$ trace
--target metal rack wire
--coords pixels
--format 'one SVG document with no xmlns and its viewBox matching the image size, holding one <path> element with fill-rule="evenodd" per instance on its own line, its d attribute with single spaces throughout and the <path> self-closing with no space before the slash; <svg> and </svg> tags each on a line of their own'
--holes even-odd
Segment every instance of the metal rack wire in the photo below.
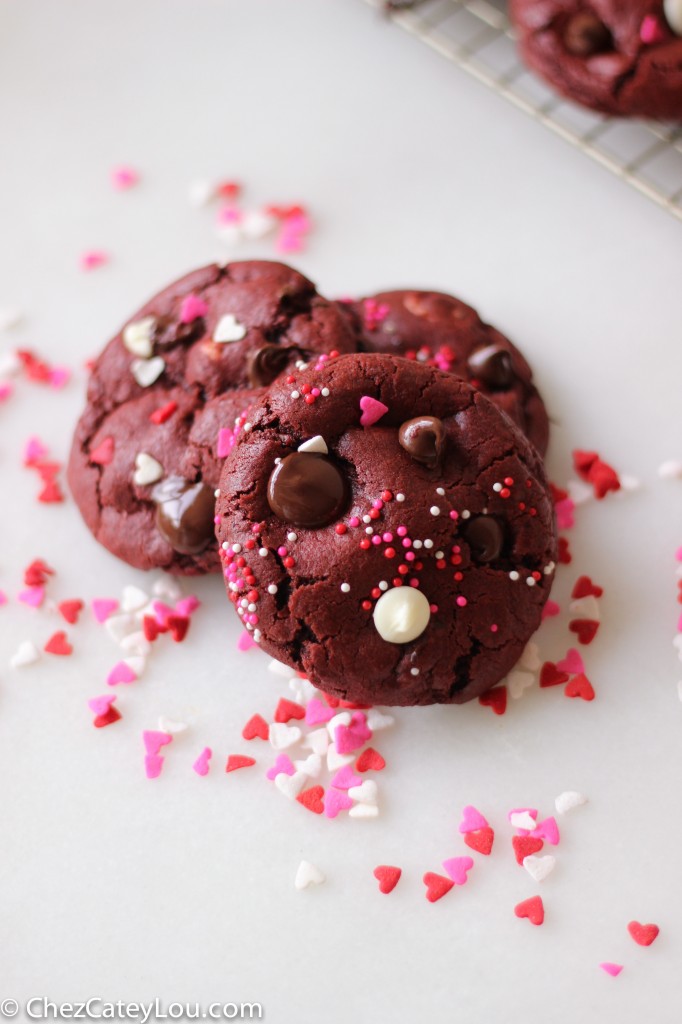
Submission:
<svg viewBox="0 0 682 1024">
<path fill-rule="evenodd" d="M 521 64 L 516 52 L 512 31 L 503 0 L 422 0 L 417 4 L 387 11 L 390 19 L 573 145 L 682 221 L 682 127 L 653 122 L 622 120 L 604 116 L 575 105 L 558 96 Z M 364 0 L 375 8 L 386 9 L 383 0 Z"/>
</svg>

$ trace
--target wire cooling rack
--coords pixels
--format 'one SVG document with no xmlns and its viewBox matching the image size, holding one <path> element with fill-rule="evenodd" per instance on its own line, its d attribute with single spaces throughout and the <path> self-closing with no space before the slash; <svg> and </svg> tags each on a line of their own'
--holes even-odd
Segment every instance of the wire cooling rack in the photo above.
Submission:
<svg viewBox="0 0 682 1024">
<path fill-rule="evenodd" d="M 401 8 L 399 0 L 391 7 L 382 0 L 365 0 L 369 5 L 386 11 L 390 19 L 569 142 L 678 218 L 682 220 L 682 127 L 655 122 L 616 119 L 597 114 L 562 99 L 522 65 L 516 52 L 512 31 L 503 0 L 424 0 Z"/>
</svg>

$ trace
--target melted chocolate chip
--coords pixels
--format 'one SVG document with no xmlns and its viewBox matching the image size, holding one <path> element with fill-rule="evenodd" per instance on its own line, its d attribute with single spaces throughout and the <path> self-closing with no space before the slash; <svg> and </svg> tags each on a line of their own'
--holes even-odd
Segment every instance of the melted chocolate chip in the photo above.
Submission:
<svg viewBox="0 0 682 1024">
<path fill-rule="evenodd" d="M 283 458 L 273 471 L 268 482 L 267 499 L 271 509 L 279 519 L 296 526 L 314 528 L 325 526 L 337 519 L 347 502 L 348 494 L 346 480 L 334 462 L 326 456 L 314 453 L 295 452 Z"/>
<path fill-rule="evenodd" d="M 472 559 L 477 562 L 486 563 L 493 561 L 498 558 L 501 553 L 504 542 L 504 533 L 502 525 L 494 516 L 481 515 L 472 518 L 462 524 L 461 531 L 469 546 Z"/>
<path fill-rule="evenodd" d="M 205 549 L 214 538 L 214 521 L 215 499 L 213 491 L 202 482 L 192 483 L 182 477 L 172 476 L 163 480 L 153 488 L 152 497 L 157 504 L 156 525 L 160 533 L 176 551 L 182 554 L 196 554 Z"/>
<path fill-rule="evenodd" d="M 513 384 L 515 376 L 510 353 L 500 345 L 492 344 L 475 351 L 469 356 L 468 363 L 469 370 L 473 377 L 491 390 L 505 390 Z"/>
<path fill-rule="evenodd" d="M 255 387 L 268 386 L 281 374 L 286 367 L 293 352 L 300 352 L 295 346 L 280 346 L 268 343 L 256 351 L 250 359 L 248 370 L 249 382 Z"/>
<path fill-rule="evenodd" d="M 399 430 L 399 442 L 412 458 L 432 469 L 436 467 L 440 462 L 445 441 L 445 432 L 442 421 L 432 416 L 425 415 L 411 419 L 402 424 Z"/>
<path fill-rule="evenodd" d="M 613 46 L 613 38 L 607 26 L 594 14 L 587 11 L 583 11 L 576 14 L 569 20 L 565 28 L 563 38 L 565 47 L 572 55 L 585 58 L 611 50 Z"/>
</svg>

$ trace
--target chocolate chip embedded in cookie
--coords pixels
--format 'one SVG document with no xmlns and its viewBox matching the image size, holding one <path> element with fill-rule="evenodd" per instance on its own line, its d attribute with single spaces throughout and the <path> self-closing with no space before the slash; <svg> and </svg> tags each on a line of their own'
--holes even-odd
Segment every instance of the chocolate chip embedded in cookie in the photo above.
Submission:
<svg viewBox="0 0 682 1024">
<path fill-rule="evenodd" d="M 222 475 L 217 506 L 217 532 L 228 593 L 244 625 L 265 650 L 337 696 L 360 703 L 395 704 L 459 703 L 472 699 L 500 680 L 511 669 L 537 625 L 553 579 L 556 539 L 553 507 L 540 456 L 516 426 L 487 398 L 458 377 L 413 360 L 382 354 L 344 355 L 276 382 L 250 415 L 251 429 L 241 433 Z"/>
</svg>

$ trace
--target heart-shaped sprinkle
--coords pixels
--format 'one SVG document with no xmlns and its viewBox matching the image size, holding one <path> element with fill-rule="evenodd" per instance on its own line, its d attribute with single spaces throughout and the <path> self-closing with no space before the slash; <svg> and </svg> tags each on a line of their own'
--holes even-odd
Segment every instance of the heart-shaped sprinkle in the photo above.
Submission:
<svg viewBox="0 0 682 1024">
<path fill-rule="evenodd" d="M 280 754 L 277 757 L 273 765 L 266 773 L 266 777 L 270 780 L 274 780 L 278 774 L 284 773 L 290 776 L 295 773 L 295 769 L 294 765 L 290 759 L 286 754 Z"/>
<path fill-rule="evenodd" d="M 135 671 L 127 661 L 119 661 L 111 670 L 107 677 L 107 681 L 108 685 L 113 686 L 119 684 L 126 684 L 134 682 L 138 677 Z"/>
<path fill-rule="evenodd" d="M 379 809 L 376 804 L 364 803 L 356 803 L 349 809 L 349 817 L 362 819 L 375 818 L 379 816 Z"/>
<path fill-rule="evenodd" d="M 297 451 L 307 453 L 317 453 L 327 455 L 329 450 L 324 438 L 320 435 L 316 435 L 298 446 Z"/>
<path fill-rule="evenodd" d="M 351 715 L 350 711 L 341 711 L 334 715 L 327 724 L 327 730 L 331 739 L 334 739 L 335 730 L 341 725 L 346 726 L 350 725 L 351 721 Z"/>
<path fill-rule="evenodd" d="M 145 748 L 147 754 L 153 756 L 158 755 L 162 748 L 172 742 L 172 735 L 158 730 L 145 730 L 142 734 L 143 741 Z"/>
<path fill-rule="evenodd" d="M 174 642 L 182 642 L 185 638 L 189 629 L 190 624 L 190 620 L 187 616 L 175 615 L 170 615 L 167 620 L 167 627 Z"/>
<path fill-rule="evenodd" d="M 158 778 L 161 772 L 164 761 L 162 756 L 155 754 L 146 754 L 144 760 L 146 778 L 153 779 Z"/>
<path fill-rule="evenodd" d="M 360 425 L 364 428 L 368 428 L 377 422 L 388 412 L 388 408 L 385 404 L 370 396 L 361 396 L 359 405 L 361 410 Z"/>
<path fill-rule="evenodd" d="M 193 294 L 188 294 L 182 301 L 180 309 L 180 321 L 183 325 L 191 323 L 197 319 L 204 317 L 208 311 L 208 307 L 205 301 Z"/>
<path fill-rule="evenodd" d="M 539 684 L 541 688 L 545 688 L 562 684 L 568 681 L 569 677 L 568 672 L 560 670 L 557 665 L 551 662 L 545 662 L 541 668 Z"/>
<path fill-rule="evenodd" d="M 188 727 L 186 723 L 168 718 L 164 716 L 159 716 L 158 723 L 158 730 L 173 735 L 181 733 L 187 730 Z"/>
<path fill-rule="evenodd" d="M 523 865 L 525 858 L 538 852 L 542 849 L 544 844 L 542 839 L 528 835 L 517 835 L 512 838 L 512 844 L 518 865 Z"/>
<path fill-rule="evenodd" d="M 120 642 L 120 646 L 123 651 L 129 655 L 144 656 L 148 655 L 151 649 L 151 645 L 146 639 L 142 630 L 125 635 Z"/>
<path fill-rule="evenodd" d="M 509 820 L 512 827 L 523 830 L 526 832 L 532 832 L 536 827 L 536 822 L 530 811 L 516 811 L 509 814 Z"/>
<path fill-rule="evenodd" d="M 599 964 L 600 968 L 612 977 L 617 977 L 621 972 L 623 970 L 623 966 L 612 962 L 603 962 Z"/>
<path fill-rule="evenodd" d="M 300 772 L 295 771 L 293 775 L 285 773 L 279 773 L 274 780 L 275 787 L 285 796 L 291 800 L 295 800 L 303 788 L 307 781 L 307 776 Z"/>
<path fill-rule="evenodd" d="M 377 708 L 373 708 L 367 711 L 367 724 L 373 733 L 384 729 L 389 728 L 395 724 L 395 718 L 392 716 L 381 711 Z"/>
<path fill-rule="evenodd" d="M 96 715 L 105 715 L 116 699 L 116 695 L 108 694 L 89 699 L 88 704 L 89 709 Z"/>
<path fill-rule="evenodd" d="M 284 723 L 272 723 L 269 727 L 269 740 L 273 748 L 277 750 L 282 750 L 291 747 L 301 739 L 302 733 L 300 728 L 296 726 L 290 726 Z"/>
<path fill-rule="evenodd" d="M 60 503 L 65 499 L 57 483 L 49 482 L 41 491 L 38 496 L 38 501 L 45 503 Z"/>
<path fill-rule="evenodd" d="M 481 705 L 486 707 L 490 707 L 496 715 L 502 715 L 505 713 L 507 704 L 507 690 L 506 686 L 495 686 L 479 696 L 478 700 Z"/>
<path fill-rule="evenodd" d="M 529 920 L 533 925 L 538 926 L 542 924 L 544 920 L 544 906 L 541 896 L 534 896 L 517 904 L 514 909 L 515 915 L 519 918 Z"/>
<path fill-rule="evenodd" d="M 302 860 L 300 863 L 295 876 L 294 885 L 297 890 L 302 890 L 311 885 L 317 885 L 322 884 L 326 880 L 325 876 L 320 869 L 308 861 Z"/>
<path fill-rule="evenodd" d="M 303 746 L 311 751 L 315 754 L 323 757 L 327 754 L 330 747 L 330 741 L 325 728 L 313 730 L 306 735 L 303 742 Z"/>
<path fill-rule="evenodd" d="M 595 692 L 589 680 L 582 672 L 571 679 L 565 686 L 564 693 L 567 697 L 574 698 L 580 698 L 586 701 L 592 701 L 595 697 Z"/>
<path fill-rule="evenodd" d="M 212 749 L 207 747 L 202 750 L 192 766 L 194 771 L 199 775 L 203 777 L 208 774 L 210 766 L 210 760 L 212 756 Z"/>
<path fill-rule="evenodd" d="M 115 707 L 111 706 L 104 713 L 97 715 L 93 721 L 94 728 L 101 728 L 109 725 L 121 719 L 121 714 Z"/>
<path fill-rule="evenodd" d="M 573 616 L 577 619 L 584 619 L 599 622 L 601 618 L 601 614 L 598 599 L 593 596 L 589 596 L 584 598 L 570 602 L 569 609 Z"/>
<path fill-rule="evenodd" d="M 155 318 L 150 316 L 129 324 L 123 329 L 122 338 L 124 347 L 133 354 L 147 360 L 153 353 L 152 339 L 155 327 Z"/>
<path fill-rule="evenodd" d="M 305 711 L 305 721 L 307 725 L 315 725 L 327 722 L 332 718 L 334 714 L 333 709 L 324 704 L 319 698 L 314 697 L 307 703 Z"/>
<path fill-rule="evenodd" d="M 462 819 L 459 825 L 459 832 L 463 834 L 474 832 L 488 827 L 488 822 L 480 812 L 474 806 L 468 805 L 464 807 L 462 814 Z"/>
<path fill-rule="evenodd" d="M 313 753 L 308 756 L 305 760 L 298 760 L 294 762 L 296 770 L 303 773 L 310 778 L 318 778 L 322 769 L 322 760 L 320 756 Z M 337 788 L 340 788 L 337 783 L 332 780 L 332 784 L 337 785 Z"/>
<path fill-rule="evenodd" d="M 576 791 L 565 791 L 555 798 L 555 808 L 559 814 L 564 814 L 573 809 L 586 803 L 588 798 Z"/>
<path fill-rule="evenodd" d="M 476 851 L 486 856 L 490 854 L 493 846 L 494 838 L 494 832 L 492 828 L 486 827 L 475 831 L 464 834 L 464 841 L 467 846 Z"/>
<path fill-rule="evenodd" d="M 244 324 L 240 323 L 233 314 L 225 314 L 221 318 L 215 328 L 213 335 L 213 341 L 219 343 L 228 343 L 240 341 L 247 335 L 247 329 Z"/>
<path fill-rule="evenodd" d="M 554 817 L 549 817 L 539 822 L 536 828 L 530 833 L 532 837 L 543 839 L 551 845 L 558 845 L 560 838 L 557 822 Z"/>
<path fill-rule="evenodd" d="M 402 869 L 398 867 L 387 865 L 380 865 L 374 869 L 373 874 L 379 883 L 379 889 L 381 893 L 386 894 L 390 893 L 396 886 L 402 874 Z"/>
<path fill-rule="evenodd" d="M 569 630 L 577 635 L 579 643 L 586 645 L 590 644 L 596 635 L 599 628 L 599 622 L 587 619 L 577 619 L 569 622 Z"/>
<path fill-rule="evenodd" d="M 463 857 L 455 857 L 445 860 L 442 865 L 443 869 L 456 885 L 464 885 L 468 879 L 468 872 L 473 866 L 474 862 L 472 858 L 465 856 Z"/>
<path fill-rule="evenodd" d="M 576 674 L 584 672 L 584 665 L 583 660 L 579 652 L 575 648 L 570 648 L 564 658 L 556 664 L 556 668 L 559 672 L 563 672 L 571 674 Z"/>
<path fill-rule="evenodd" d="M 363 773 L 370 770 L 379 771 L 385 767 L 386 762 L 382 755 L 372 747 L 369 747 L 361 753 L 356 762 L 355 767 L 356 771 Z"/>
<path fill-rule="evenodd" d="M 356 775 L 350 765 L 345 765 L 337 771 L 331 781 L 331 785 L 338 789 L 348 790 L 352 787 L 359 787 L 362 781 L 360 777 Z"/>
<path fill-rule="evenodd" d="M 89 457 L 89 461 L 96 465 L 107 465 L 112 462 L 114 455 L 114 441 L 113 437 L 106 437 L 94 448 L 90 452 Z"/>
<path fill-rule="evenodd" d="M 163 477 L 164 470 L 161 464 L 153 457 L 147 453 L 143 452 L 138 452 L 135 457 L 135 469 L 133 475 L 133 481 L 138 486 L 145 486 L 158 481 Z"/>
<path fill-rule="evenodd" d="M 658 926 L 652 923 L 646 924 L 642 924 L 634 919 L 627 925 L 627 929 L 632 938 L 638 945 L 645 946 L 650 946 L 658 936 L 660 930 Z"/>
<path fill-rule="evenodd" d="M 334 732 L 334 740 L 336 749 L 339 754 L 349 754 L 362 747 L 372 736 L 371 730 L 367 727 L 365 717 L 362 712 L 354 712 L 349 726 L 342 725 L 337 726 Z"/>
<path fill-rule="evenodd" d="M 225 771 L 227 773 L 246 767 L 252 766 L 257 762 L 253 758 L 243 755 L 234 755 L 230 754 L 227 759 Z"/>
<path fill-rule="evenodd" d="M 360 785 L 351 786 L 348 790 L 348 794 L 351 799 L 360 803 L 377 804 L 378 788 L 376 782 L 366 778 Z"/>
<path fill-rule="evenodd" d="M 506 678 L 506 686 L 512 699 L 519 699 L 528 688 L 533 685 L 535 681 L 535 677 L 532 672 L 517 670 L 512 670 Z"/>
<path fill-rule="evenodd" d="M 92 610 L 95 618 L 98 623 L 104 623 L 119 607 L 118 601 L 111 599 L 94 599 L 92 602 Z"/>
<path fill-rule="evenodd" d="M 296 800 L 313 813 L 318 814 L 322 814 L 324 809 L 323 796 L 324 798 L 324 787 L 317 785 L 304 790 L 297 795 Z"/>
<path fill-rule="evenodd" d="M 258 738 L 265 740 L 269 739 L 269 728 L 268 724 L 260 714 L 254 714 L 245 725 L 242 731 L 242 737 L 247 740 Z"/>
<path fill-rule="evenodd" d="M 23 641 L 12 656 L 9 663 L 11 668 L 19 668 L 24 667 L 38 661 L 40 657 L 40 653 L 37 647 L 30 641 Z"/>
<path fill-rule="evenodd" d="M 647 45 L 652 45 L 664 41 L 666 37 L 666 33 L 660 21 L 655 15 L 647 14 L 643 19 L 640 28 L 640 38 L 643 43 Z"/>
<path fill-rule="evenodd" d="M 135 380 L 140 387 L 146 388 L 152 385 L 163 373 L 165 369 L 165 361 L 160 356 L 156 356 L 149 359 L 136 359 L 132 361 L 130 366 L 131 372 Z"/>
<path fill-rule="evenodd" d="M 324 798 L 324 812 L 326 817 L 331 818 L 335 818 L 341 810 L 349 809 L 353 806 L 353 802 L 346 792 L 330 787 L 325 791 Z"/>
<path fill-rule="evenodd" d="M 285 698 L 281 698 L 278 703 L 274 716 L 274 721 L 278 723 L 285 723 L 293 719 L 298 720 L 304 719 L 306 715 L 306 709 L 301 705 Z"/>
<path fill-rule="evenodd" d="M 428 901 L 433 903 L 439 900 L 449 892 L 453 888 L 455 883 L 449 878 L 432 872 L 426 872 L 423 877 L 423 881 L 426 886 L 426 897 Z"/>
<path fill-rule="evenodd" d="M 550 855 L 546 855 L 539 857 L 532 855 L 528 855 L 523 861 L 523 866 L 535 881 L 540 882 L 544 880 L 553 870 L 556 864 L 556 859 Z M 514 837 L 517 838 L 526 838 L 524 837 Z"/>
<path fill-rule="evenodd" d="M 67 656 L 71 654 L 73 650 L 67 639 L 66 634 L 62 631 L 56 631 L 44 646 L 44 650 L 48 653 L 60 656 Z"/>
<path fill-rule="evenodd" d="M 550 599 L 545 604 L 542 610 L 542 620 L 557 616 L 560 612 L 561 609 L 558 603 Z"/>
<path fill-rule="evenodd" d="M 45 597 L 45 588 L 42 586 L 29 587 L 21 591 L 18 595 L 18 600 L 29 607 L 36 608 L 41 606 Z"/>
<path fill-rule="evenodd" d="M 156 425 L 160 425 L 166 422 L 174 413 L 177 410 L 178 406 L 176 402 L 171 400 L 159 407 L 150 414 L 149 417 L 150 422 Z"/>
<path fill-rule="evenodd" d="M 28 467 L 33 466 L 48 455 L 48 450 L 38 437 L 30 437 L 24 449 L 23 460 L 24 465 Z"/>
<path fill-rule="evenodd" d="M 594 584 L 589 576 L 584 575 L 579 577 L 575 584 L 571 593 L 571 599 L 576 600 L 592 595 L 599 599 L 603 594 L 603 588 Z"/>
<path fill-rule="evenodd" d="M 217 457 L 222 459 L 226 457 L 231 451 L 234 446 L 236 435 L 234 431 L 229 428 L 220 428 L 216 447 L 217 449 Z"/>
<path fill-rule="evenodd" d="M 61 601 L 57 607 L 63 618 L 70 624 L 75 624 L 84 606 L 84 602 L 78 599 Z"/>
</svg>

